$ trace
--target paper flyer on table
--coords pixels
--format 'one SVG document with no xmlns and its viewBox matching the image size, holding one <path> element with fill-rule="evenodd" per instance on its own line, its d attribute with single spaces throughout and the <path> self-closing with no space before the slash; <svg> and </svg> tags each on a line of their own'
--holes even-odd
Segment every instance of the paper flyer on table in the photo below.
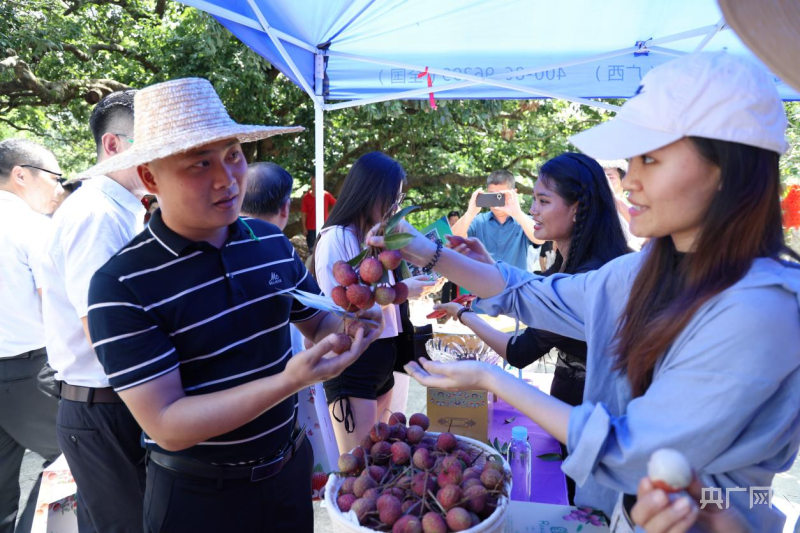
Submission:
<svg viewBox="0 0 800 533">
<path fill-rule="evenodd" d="M 585 511 L 575 507 L 529 502 L 510 501 L 504 533 L 606 533 L 610 531 L 606 525 L 594 525 Z"/>
</svg>

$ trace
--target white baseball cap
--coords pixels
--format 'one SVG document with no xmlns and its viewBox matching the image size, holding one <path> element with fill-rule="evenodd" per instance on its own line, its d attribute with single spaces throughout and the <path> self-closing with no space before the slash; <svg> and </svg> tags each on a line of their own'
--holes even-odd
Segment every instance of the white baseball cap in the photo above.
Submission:
<svg viewBox="0 0 800 533">
<path fill-rule="evenodd" d="M 785 134 L 787 123 L 784 107 L 771 76 L 763 67 L 749 60 L 723 52 L 705 52 L 684 56 L 659 66 L 646 74 L 636 94 L 623 105 L 614 118 L 588 130 L 570 137 L 570 141 L 583 152 L 597 159 L 624 159 L 644 154 L 663 147 L 687 136 L 694 136 L 733 142 L 759 147 L 782 154 L 788 149 Z"/>
</svg>

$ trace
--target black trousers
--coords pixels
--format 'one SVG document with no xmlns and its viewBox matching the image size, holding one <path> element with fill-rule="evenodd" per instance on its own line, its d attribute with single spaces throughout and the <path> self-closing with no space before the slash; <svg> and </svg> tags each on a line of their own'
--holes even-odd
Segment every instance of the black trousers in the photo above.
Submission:
<svg viewBox="0 0 800 533">
<path fill-rule="evenodd" d="M 145 450 L 140 445 L 141 429 L 124 403 L 96 403 L 91 405 L 62 399 L 59 403 L 57 423 L 57 432 L 59 444 L 66 458 L 78 488 L 78 523 L 80 532 L 123 533 L 142 532 L 143 503 L 145 484 Z"/>
<path fill-rule="evenodd" d="M 304 438 L 296 454 L 279 473 L 272 477 L 258 482 L 252 482 L 248 479 L 225 480 L 220 488 L 216 480 L 191 476 L 166 469 L 151 461 L 147 464 L 147 487 L 145 497 L 145 532 L 150 533 L 202 533 L 206 532 L 267 533 L 313 533 L 313 516 L 311 480 L 313 453 L 309 441 Z"/>
<path fill-rule="evenodd" d="M 316 237 L 317 233 L 316 230 L 307 230 L 306 240 L 309 251 L 309 252 L 313 251 L 314 245 L 315 247 Z"/>
<path fill-rule="evenodd" d="M 44 347 L 13 358 L 0 359 L 0 533 L 14 532 L 20 495 L 19 478 L 25 449 L 30 449 L 44 458 L 44 467 L 61 455 L 56 438 L 56 422 L 57 400 L 38 391 L 37 376 L 46 361 L 46 352 Z M 16 528 L 17 532 L 26 532 L 30 530 L 36 506 L 41 479 L 41 474 L 30 492 L 28 502 Z"/>
</svg>

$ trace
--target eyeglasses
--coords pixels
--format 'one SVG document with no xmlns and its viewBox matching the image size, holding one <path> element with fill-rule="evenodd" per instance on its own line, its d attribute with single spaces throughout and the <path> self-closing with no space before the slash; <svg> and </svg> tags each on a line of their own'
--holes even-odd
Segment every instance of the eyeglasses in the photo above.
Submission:
<svg viewBox="0 0 800 533">
<path fill-rule="evenodd" d="M 133 144 L 134 143 L 134 139 L 130 136 L 122 133 L 114 133 L 112 134 L 121 137 L 125 137 L 129 143 Z"/>
<path fill-rule="evenodd" d="M 48 173 L 57 177 L 53 178 L 61 185 L 68 181 L 67 178 L 63 178 L 63 174 L 55 172 L 42 168 L 31 165 L 20 165 L 21 168 L 31 168 Z"/>
</svg>

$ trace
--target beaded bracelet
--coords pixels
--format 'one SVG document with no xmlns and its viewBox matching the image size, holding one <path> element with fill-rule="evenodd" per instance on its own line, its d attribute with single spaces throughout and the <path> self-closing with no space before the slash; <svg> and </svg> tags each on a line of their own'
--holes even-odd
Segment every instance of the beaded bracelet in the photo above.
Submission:
<svg viewBox="0 0 800 533">
<path fill-rule="evenodd" d="M 435 265 L 438 261 L 440 257 L 441 252 L 443 248 L 443 244 L 442 241 L 437 239 L 436 243 L 437 247 L 436 251 L 432 259 L 426 266 L 422 268 L 422 273 L 428 274 L 432 271 Z"/>
<path fill-rule="evenodd" d="M 458 321 L 463 323 L 462 319 L 462 315 L 465 313 L 474 313 L 473 309 L 469 307 L 462 307 L 457 313 L 456 317 Z"/>
</svg>

